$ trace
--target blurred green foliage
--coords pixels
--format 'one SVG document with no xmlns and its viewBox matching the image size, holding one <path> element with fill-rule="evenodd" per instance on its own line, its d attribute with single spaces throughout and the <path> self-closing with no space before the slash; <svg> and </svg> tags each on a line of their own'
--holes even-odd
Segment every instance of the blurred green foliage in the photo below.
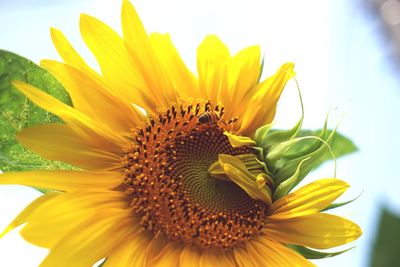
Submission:
<svg viewBox="0 0 400 267">
<path fill-rule="evenodd" d="M 373 245 L 373 249 L 371 255 L 370 267 L 400 267 L 400 216 L 397 216 L 385 208 L 382 208 L 379 222 L 375 240 Z"/>
</svg>

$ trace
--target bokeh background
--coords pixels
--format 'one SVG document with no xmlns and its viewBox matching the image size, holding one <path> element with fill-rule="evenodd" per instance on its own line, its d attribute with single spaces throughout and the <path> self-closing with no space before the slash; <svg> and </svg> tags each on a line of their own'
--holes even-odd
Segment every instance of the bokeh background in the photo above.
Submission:
<svg viewBox="0 0 400 267">
<path fill-rule="evenodd" d="M 399 54 L 396 49 L 399 45 L 400 4 L 399 0 L 310 0 L 306 1 L 238 0 L 168 0 L 132 0 L 148 32 L 169 32 L 176 46 L 191 69 L 195 71 L 196 49 L 206 34 L 217 34 L 230 47 L 233 54 L 247 45 L 260 44 L 263 48 L 265 60 L 264 75 L 272 74 L 282 62 L 291 61 L 296 63 L 297 78 L 300 84 L 305 106 L 305 119 L 304 128 L 316 129 L 322 126 L 327 113 L 331 111 L 330 122 L 332 128 L 339 123 L 339 131 L 351 138 L 359 148 L 358 152 L 338 160 L 338 176 L 349 182 L 352 187 L 341 199 L 346 200 L 361 195 L 357 201 L 334 212 L 356 221 L 362 227 L 364 234 L 358 241 L 344 248 L 356 245 L 354 249 L 337 257 L 315 261 L 318 266 L 375 266 L 388 267 L 400 265 L 390 261 L 390 247 L 393 253 L 400 252 L 397 235 L 400 231 L 400 224 L 394 214 L 400 213 L 399 169 L 400 127 L 400 111 Z M 82 12 L 96 16 L 120 32 L 120 14 L 121 0 L 0 0 L 0 48 L 14 52 L 38 63 L 44 58 L 60 59 L 50 41 L 49 27 L 53 26 L 63 31 L 81 54 L 95 67 L 95 62 L 79 35 L 79 16 Z M 17 229 L 0 240 L 0 266 L 11 267 L 22 267 L 38 266 L 47 251 L 26 243 L 18 234 Z M 5 228 L 18 212 L 41 193 L 32 189 L 19 186 L 0 186 L 0 229 Z M 291 82 L 284 93 L 278 109 L 277 127 L 290 127 L 299 119 L 300 111 L 295 85 Z M 326 164 L 306 178 L 305 182 L 332 176 L 333 164 Z M 379 230 L 381 214 L 385 214 L 384 231 Z M 376 246 L 379 253 L 374 257 Z M 379 261 L 380 257 L 387 261 Z"/>
</svg>

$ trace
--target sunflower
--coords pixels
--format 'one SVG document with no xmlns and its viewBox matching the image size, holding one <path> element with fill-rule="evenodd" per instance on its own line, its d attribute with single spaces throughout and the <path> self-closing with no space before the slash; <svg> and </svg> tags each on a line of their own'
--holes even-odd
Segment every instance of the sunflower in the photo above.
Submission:
<svg viewBox="0 0 400 267">
<path fill-rule="evenodd" d="M 18 133 L 17 138 L 26 147 L 49 159 L 62 161 L 78 168 L 71 170 L 17 172 L 2 174 L 0 180 L 1 184 L 18 184 L 49 189 L 47 193 L 32 202 L 9 226 L 2 235 L 20 225 L 25 224 L 20 233 L 28 242 L 51 250 L 40 266 L 91 266 L 104 258 L 104 266 L 311 266 L 314 265 L 293 249 L 293 245 L 319 249 L 326 249 L 350 242 L 360 237 L 361 231 L 356 224 L 343 218 L 321 212 L 348 188 L 348 184 L 338 179 L 322 179 L 287 194 L 275 198 L 276 181 L 266 165 L 257 155 L 256 142 L 249 138 L 254 136 L 257 129 L 273 121 L 277 102 L 286 83 L 294 75 L 292 63 L 283 64 L 273 76 L 259 82 L 262 67 L 259 46 L 251 46 L 232 56 L 226 46 L 215 36 L 207 36 L 197 50 L 197 77 L 186 67 L 168 36 L 156 33 L 148 35 L 130 2 L 124 0 L 122 11 L 123 38 L 95 17 L 81 15 L 80 26 L 83 39 L 98 61 L 101 71 L 100 75 L 87 65 L 61 32 L 55 29 L 51 30 L 52 40 L 65 63 L 47 60 L 40 63 L 65 86 L 73 102 L 73 107 L 65 104 L 31 85 L 16 81 L 14 85 L 34 103 L 60 117 L 66 123 L 34 126 Z"/>
</svg>

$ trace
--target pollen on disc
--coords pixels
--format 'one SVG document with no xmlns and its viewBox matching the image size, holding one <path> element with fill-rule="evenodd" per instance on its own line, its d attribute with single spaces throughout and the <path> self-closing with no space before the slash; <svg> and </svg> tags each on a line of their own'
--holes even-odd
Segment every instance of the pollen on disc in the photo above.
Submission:
<svg viewBox="0 0 400 267">
<path fill-rule="evenodd" d="M 210 247 L 220 249 L 231 249 L 258 234 L 262 227 L 268 208 L 264 202 L 252 199 L 238 186 L 234 183 L 211 178 L 208 171 L 211 164 L 217 160 L 219 154 L 237 155 L 241 154 L 252 153 L 249 147 L 233 148 L 223 133 L 236 120 L 223 121 L 223 106 L 212 106 L 208 101 L 196 104 L 174 106 L 152 118 L 143 127 L 136 129 L 133 133 L 133 141 L 122 160 L 125 170 L 125 181 L 123 189 L 129 197 L 131 206 L 141 219 L 141 225 L 156 235 L 162 234 L 171 240 L 192 244 L 202 248 Z"/>
</svg>

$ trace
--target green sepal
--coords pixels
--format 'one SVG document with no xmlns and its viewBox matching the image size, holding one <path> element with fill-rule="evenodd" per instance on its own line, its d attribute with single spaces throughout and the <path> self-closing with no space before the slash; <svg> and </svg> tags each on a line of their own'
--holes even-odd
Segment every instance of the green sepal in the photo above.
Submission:
<svg viewBox="0 0 400 267">
<path fill-rule="evenodd" d="M 310 158 L 307 158 L 300 162 L 300 163 L 297 167 L 297 168 L 294 174 L 289 178 L 283 182 L 279 184 L 279 186 L 274 190 L 273 197 L 273 201 L 274 201 L 288 194 L 288 193 L 293 187 L 296 183 L 299 176 L 302 164 Z"/>
<path fill-rule="evenodd" d="M 258 159 L 264 163 L 266 167 L 267 167 L 264 161 L 264 152 L 263 148 L 255 146 L 256 147 L 251 147 L 254 151 Z M 269 171 L 268 172 L 269 174 Z"/>
<path fill-rule="evenodd" d="M 328 116 L 325 120 L 324 125 L 322 129 L 316 131 L 304 130 L 300 130 L 298 133 L 298 137 L 307 137 L 314 136 L 318 138 L 314 139 L 303 139 L 303 141 L 302 142 L 295 145 L 289 149 L 288 153 L 285 154 L 285 160 L 287 161 L 291 159 L 297 158 L 311 153 L 320 147 L 324 143 L 320 140 L 325 140 L 326 138 L 328 129 L 327 130 Z"/>
<path fill-rule="evenodd" d="M 320 259 L 333 257 L 339 255 L 348 251 L 354 248 L 354 247 L 349 248 L 345 250 L 334 252 L 324 252 L 311 249 L 303 246 L 295 245 L 286 245 L 290 248 L 294 250 L 303 256 L 308 259 Z"/>
<path fill-rule="evenodd" d="M 266 147 L 267 143 L 265 140 L 266 140 L 269 132 L 271 129 L 273 125 L 273 123 L 272 123 L 265 125 L 257 129 L 254 136 L 254 139 L 259 147 L 261 147 L 266 150 L 268 148 Z M 265 147 L 262 146 L 265 145 Z"/>
<path fill-rule="evenodd" d="M 268 151 L 274 146 L 279 144 L 290 140 L 296 136 L 300 130 L 303 120 L 303 116 L 296 124 L 292 129 L 286 130 L 278 130 L 270 131 L 272 124 L 266 125 L 258 129 L 255 134 L 254 139 L 259 147 L 261 147 L 265 150 Z"/>
<path fill-rule="evenodd" d="M 336 158 L 342 157 L 349 154 L 356 152 L 358 149 L 356 145 L 348 138 L 342 134 L 336 131 L 333 137 L 331 144 L 331 148 Z M 308 130 L 304 130 L 300 131 L 299 136 L 318 136 L 324 140 L 324 136 L 328 136 L 335 130 L 331 129 L 327 129 L 323 128 L 325 129 L 314 131 Z M 332 159 L 328 152 L 321 159 L 321 164 Z M 305 147 L 312 146 L 312 140 L 305 140 L 301 145 Z M 293 151 L 291 150 L 288 152 L 293 154 L 297 153 L 296 150 L 300 150 L 302 148 L 294 146 Z M 290 154 L 286 155 L 289 159 Z M 316 166 L 317 167 L 320 165 Z"/>
<path fill-rule="evenodd" d="M 299 182 L 310 172 L 320 166 L 327 161 L 341 157 L 357 151 L 357 148 L 352 141 L 341 134 L 336 132 L 336 129 L 330 130 L 325 129 L 313 132 L 307 130 L 305 131 L 301 131 L 300 135 L 304 137 L 313 135 L 317 135 L 326 142 L 324 143 L 320 141 L 315 142 L 311 139 L 305 139 L 301 142 L 299 142 L 287 151 L 286 155 L 284 155 L 276 168 L 278 169 L 274 176 L 276 182 L 279 183 L 286 179 L 297 165 L 304 159 L 308 157 L 312 157 L 305 165 L 300 176 Z"/>
<path fill-rule="evenodd" d="M 299 138 L 296 138 L 273 145 L 269 150 L 265 158 L 266 162 L 273 166 L 276 166 L 276 162 L 281 159 L 288 150 L 297 143 L 301 141 L 301 139 Z"/>
<path fill-rule="evenodd" d="M 356 146 L 346 137 L 336 132 L 336 129 L 330 130 L 327 129 L 327 118 L 324 123 L 324 127 L 318 131 L 300 130 L 303 118 L 303 116 L 294 127 L 287 131 L 270 131 L 271 125 L 267 125 L 262 127 L 257 130 L 255 135 L 256 145 L 263 149 L 264 160 L 268 168 L 271 172 L 274 183 L 277 188 L 284 188 L 284 190 L 280 189 L 279 193 L 275 197 L 280 196 L 285 191 L 287 193 L 300 182 L 302 181 L 307 174 L 325 162 L 353 152 L 357 150 Z M 306 158 L 307 159 L 300 170 L 299 166 Z M 278 185 L 290 179 L 283 187 Z M 334 178 L 336 174 L 336 164 L 333 176 Z M 293 177 L 297 170 L 299 171 L 295 178 Z M 292 186 L 288 191 L 288 185 Z"/>
<path fill-rule="evenodd" d="M 321 210 L 321 212 L 325 212 L 325 211 L 333 209 L 344 206 L 345 205 L 349 204 L 358 199 L 361 195 L 361 194 L 359 195 L 353 199 L 346 201 L 337 203 L 333 203 L 326 207 L 325 209 Z"/>
<path fill-rule="evenodd" d="M 303 165 L 300 172 L 297 180 L 293 186 L 294 187 L 303 180 L 306 175 L 319 165 L 321 164 L 321 159 L 323 155 L 329 151 L 329 147 L 332 141 L 332 139 L 335 133 L 335 129 L 325 140 L 325 143 L 320 144 L 318 148 L 311 152 L 307 154 L 299 152 L 299 157 L 294 158 L 288 161 L 286 161 L 283 156 L 281 164 L 273 176 L 275 181 L 278 184 L 284 181 L 290 177 L 294 173 L 298 166 L 304 159 L 309 158 Z"/>
<path fill-rule="evenodd" d="M 280 130 L 272 131 L 269 135 L 267 139 L 269 147 L 273 146 L 277 144 L 293 138 L 296 137 L 300 130 L 303 122 L 303 117 L 301 117 L 301 118 L 295 125 L 292 129 L 286 130 Z"/>
</svg>

